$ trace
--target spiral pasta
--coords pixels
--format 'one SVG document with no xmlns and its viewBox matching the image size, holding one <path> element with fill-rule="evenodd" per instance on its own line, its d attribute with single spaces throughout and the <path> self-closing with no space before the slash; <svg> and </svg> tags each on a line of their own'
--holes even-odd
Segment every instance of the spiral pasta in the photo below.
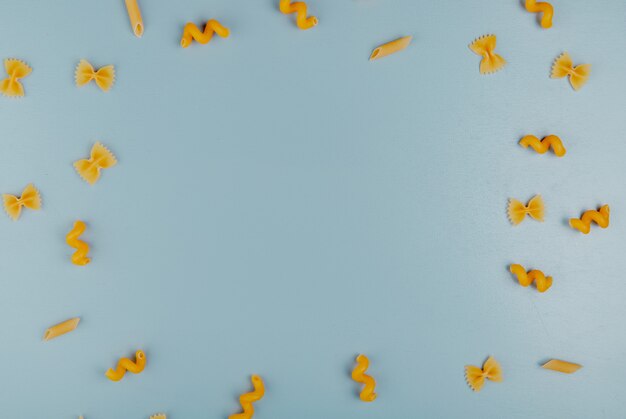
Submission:
<svg viewBox="0 0 626 419">
<path fill-rule="evenodd" d="M 137 360 L 134 362 L 127 358 L 121 358 L 118 362 L 117 366 L 115 370 L 111 369 L 107 370 L 105 374 L 108 379 L 112 381 L 120 381 L 124 376 L 127 370 L 128 371 L 134 374 L 139 374 L 144 370 L 146 362 L 146 358 L 145 354 L 142 350 L 138 350 L 135 355 Z"/>
<path fill-rule="evenodd" d="M 569 221 L 570 226 L 584 234 L 588 234 L 590 231 L 591 223 L 594 222 L 601 228 L 607 228 L 609 225 L 610 210 L 609 206 L 605 204 L 606 205 L 602 205 L 598 211 L 594 210 L 588 210 L 584 212 L 580 219 L 575 218 L 571 218 Z"/>
<path fill-rule="evenodd" d="M 186 48 L 190 46 L 193 40 L 201 44 L 207 44 L 212 38 L 214 33 L 223 38 L 227 38 L 230 34 L 230 30 L 216 20 L 212 19 L 206 22 L 204 31 L 201 31 L 193 22 L 189 22 L 185 25 L 180 43 L 182 48 Z"/>
<path fill-rule="evenodd" d="M 481 390 L 486 379 L 495 382 L 501 382 L 503 379 L 501 367 L 499 363 L 494 358 L 490 356 L 484 363 L 482 368 L 470 365 L 465 366 L 465 375 L 467 383 L 473 391 L 477 392 Z"/>
<path fill-rule="evenodd" d="M 251 380 L 254 390 L 250 392 L 242 394 L 239 399 L 243 412 L 238 414 L 229 415 L 229 419 L 251 419 L 254 414 L 254 408 L 253 403 L 260 400 L 264 395 L 265 390 L 263 381 L 261 377 L 257 375 L 252 375 Z"/>
<path fill-rule="evenodd" d="M 552 20 L 554 11 L 553 7 L 550 3 L 544 2 L 536 2 L 536 0 L 525 0 L 525 6 L 527 11 L 533 13 L 542 13 L 542 16 L 540 22 L 541 27 L 545 29 L 552 27 Z"/>
<path fill-rule="evenodd" d="M 284 14 L 289 14 L 296 13 L 296 23 L 299 29 L 306 30 L 314 27 L 318 24 L 318 20 L 315 16 L 311 16 L 307 17 L 307 6 L 305 2 L 298 1 L 292 3 L 291 0 L 280 0 L 279 5 L 279 10 Z"/>
<path fill-rule="evenodd" d="M 540 140 L 536 136 L 532 135 L 525 135 L 518 143 L 524 148 L 528 148 L 529 146 L 534 149 L 534 151 L 540 154 L 544 154 L 551 148 L 557 157 L 562 157 L 566 154 L 566 150 L 561 140 L 558 136 L 554 135 L 549 135 Z"/>
<path fill-rule="evenodd" d="M 542 293 L 548 290 L 552 285 L 553 281 L 552 277 L 548 276 L 546 277 L 542 271 L 538 270 L 531 270 L 527 272 L 525 268 L 521 265 L 517 264 L 511 264 L 510 267 L 510 272 L 517 277 L 519 284 L 524 287 L 527 287 L 534 282 L 539 292 Z"/>
<path fill-rule="evenodd" d="M 4 208 L 6 212 L 12 220 L 17 221 L 21 214 L 22 207 L 34 210 L 38 210 L 41 209 L 42 201 L 39 192 L 33 184 L 29 184 L 24 189 L 21 196 L 19 197 L 9 194 L 3 194 L 3 200 Z"/>
<path fill-rule="evenodd" d="M 364 385 L 363 389 L 360 393 L 360 399 L 365 402 L 371 402 L 376 399 L 377 395 L 374 391 L 375 389 L 376 383 L 374 378 L 366 374 L 365 373 L 369 367 L 369 360 L 366 355 L 361 354 L 356 357 L 357 364 L 354 368 L 351 375 L 353 380 Z"/>
<path fill-rule="evenodd" d="M 87 265 L 92 260 L 86 256 L 89 252 L 89 248 L 88 244 L 78 239 L 78 237 L 82 235 L 86 229 L 86 225 L 83 221 L 77 220 L 74 224 L 72 229 L 66 236 L 66 240 L 67 244 L 76 250 L 71 257 L 71 260 L 73 264 L 81 266 Z"/>
<path fill-rule="evenodd" d="M 5 59 L 4 62 L 5 69 L 9 77 L 0 82 L 0 91 L 4 96 L 11 97 L 23 97 L 25 93 L 23 86 L 19 80 L 27 76 L 32 72 L 32 68 L 20 60 L 11 58 L 12 59 Z"/>
</svg>

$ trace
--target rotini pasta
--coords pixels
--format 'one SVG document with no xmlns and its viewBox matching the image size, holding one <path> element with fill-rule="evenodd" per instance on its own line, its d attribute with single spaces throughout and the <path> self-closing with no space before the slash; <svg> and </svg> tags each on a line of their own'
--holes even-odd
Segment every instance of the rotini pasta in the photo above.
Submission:
<svg viewBox="0 0 626 419">
<path fill-rule="evenodd" d="M 140 9 L 138 5 L 137 0 L 125 0 L 125 4 L 127 9 L 132 30 L 136 37 L 142 37 L 144 30 L 143 22 Z"/>
<path fill-rule="evenodd" d="M 351 375 L 353 380 L 364 385 L 363 389 L 360 393 L 360 399 L 365 402 L 371 402 L 376 399 L 377 395 L 374 391 L 375 389 L 376 383 L 374 378 L 366 374 L 365 373 L 369 367 L 369 360 L 366 355 L 361 354 L 356 357 L 357 364 L 354 368 Z"/>
<path fill-rule="evenodd" d="M 124 376 L 127 370 L 128 371 L 134 374 L 139 374 L 144 370 L 146 362 L 146 358 L 145 354 L 142 350 L 138 350 L 135 355 L 137 360 L 134 362 L 127 358 L 121 358 L 119 361 L 115 370 L 111 369 L 107 370 L 105 374 L 108 379 L 112 381 L 120 381 Z"/>
<path fill-rule="evenodd" d="M 378 59 L 392 54 L 402 50 L 406 48 L 410 43 L 412 39 L 412 36 L 407 36 L 400 38 L 382 45 L 381 45 L 374 49 L 370 57 L 370 61 Z"/>
<path fill-rule="evenodd" d="M 552 27 L 552 23 L 553 13 L 554 12 L 553 7 L 550 3 L 546 2 L 536 2 L 536 0 L 525 0 L 525 6 L 527 11 L 531 13 L 542 13 L 540 24 L 542 28 L 547 29 Z"/>
<path fill-rule="evenodd" d="M 496 35 L 491 34 L 489 35 L 483 35 L 470 44 L 469 47 L 474 53 L 483 57 L 481 60 L 479 70 L 481 74 L 490 74 L 498 71 L 502 69 L 507 62 L 499 55 L 494 52 L 496 45 Z"/>
<path fill-rule="evenodd" d="M 86 59 L 81 59 L 75 70 L 75 80 L 76 86 L 81 87 L 93 80 L 94 80 L 96 84 L 101 90 L 106 92 L 110 90 L 115 81 L 115 70 L 113 65 L 109 65 L 102 67 L 96 71 L 92 65 Z"/>
<path fill-rule="evenodd" d="M 527 206 L 518 200 L 510 198 L 507 211 L 510 222 L 514 225 L 517 225 L 522 222 L 527 215 L 538 221 L 544 221 L 544 211 L 545 209 L 543 201 L 540 195 L 536 195 L 528 201 Z"/>
<path fill-rule="evenodd" d="M 80 317 L 76 317 L 55 325 L 47 329 L 44 334 L 43 339 L 44 341 L 48 341 L 53 339 L 57 337 L 70 332 L 76 329 L 80 321 Z"/>
<path fill-rule="evenodd" d="M 565 52 L 556 58 L 552 67 L 551 76 L 553 78 L 563 78 L 569 76 L 569 82 L 574 90 L 579 90 L 588 80 L 591 70 L 591 64 L 585 64 L 574 66 L 571 58 L 567 52 Z"/>
<path fill-rule="evenodd" d="M 93 146 L 90 153 L 90 158 L 77 160 L 74 164 L 74 168 L 81 178 L 91 185 L 95 184 L 99 180 L 101 169 L 106 169 L 114 166 L 117 164 L 117 160 L 113 153 L 100 142 L 96 142 Z"/>
<path fill-rule="evenodd" d="M 553 359 L 549 361 L 542 365 L 542 368 L 551 370 L 563 373 L 570 374 L 575 372 L 582 368 L 582 365 L 572 363 L 565 361 Z"/>
<path fill-rule="evenodd" d="M 469 365 L 465 367 L 465 372 L 466 382 L 473 391 L 477 392 L 481 390 L 486 379 L 495 382 L 501 382 L 503 379 L 502 371 L 500 365 L 494 358 L 490 356 L 483 365 L 483 368 Z"/>
<path fill-rule="evenodd" d="M 549 135 L 545 137 L 540 141 L 536 136 L 532 135 L 525 135 L 518 143 L 524 148 L 528 148 L 529 146 L 534 149 L 534 151 L 540 154 L 545 154 L 551 147 L 556 157 L 562 157 L 566 154 L 566 150 L 561 140 L 558 136 L 554 135 Z"/>
<path fill-rule="evenodd" d="M 214 33 L 223 38 L 227 38 L 230 34 L 229 29 L 220 24 L 217 20 L 212 19 L 207 21 L 203 32 L 193 23 L 189 22 L 185 25 L 180 43 L 182 48 L 186 48 L 190 46 L 193 40 L 201 44 L 207 44 L 212 38 Z"/>
<path fill-rule="evenodd" d="M 584 234 L 588 234 L 590 231 L 591 223 L 594 222 L 600 227 L 604 229 L 608 227 L 609 225 L 610 210 L 608 205 L 604 204 L 606 205 L 602 205 L 598 211 L 594 210 L 588 210 L 584 212 L 580 219 L 575 218 L 571 218 L 569 221 L 570 226 Z"/>
<path fill-rule="evenodd" d="M 259 401 L 264 395 L 265 390 L 263 381 L 261 377 L 257 375 L 252 375 L 251 380 L 254 390 L 250 392 L 242 394 L 239 399 L 243 412 L 238 414 L 229 415 L 229 419 L 251 419 L 254 414 L 254 408 L 253 403 Z"/>
<path fill-rule="evenodd" d="M 66 235 L 66 240 L 67 244 L 76 250 L 71 257 L 71 260 L 73 264 L 81 266 L 87 265 L 91 260 L 87 256 L 89 249 L 88 244 L 78 239 L 79 236 L 83 234 L 86 228 L 85 223 L 79 220 L 74 223 L 72 230 Z"/>
<path fill-rule="evenodd" d="M 548 290 L 552 286 L 553 280 L 551 276 L 546 276 L 542 271 L 538 270 L 531 270 L 527 272 L 525 268 L 521 265 L 517 264 L 511 264 L 510 267 L 510 272 L 515 275 L 520 285 L 524 287 L 527 287 L 534 282 L 539 292 L 542 293 Z"/>
<path fill-rule="evenodd" d="M 9 217 L 15 221 L 19 219 L 21 213 L 22 207 L 34 210 L 38 210 L 41 209 L 42 201 L 39 192 L 32 183 L 25 187 L 20 198 L 10 194 L 3 194 L 3 198 L 4 208 Z"/>
<path fill-rule="evenodd" d="M 4 62 L 6 72 L 9 77 L 3 80 L 0 84 L 0 91 L 4 96 L 11 97 L 23 97 L 25 93 L 23 86 L 19 80 L 27 76 L 32 72 L 32 68 L 22 61 L 21 60 L 10 58 L 12 59 L 5 59 Z"/>
<path fill-rule="evenodd" d="M 299 29 L 306 30 L 314 27 L 318 24 L 318 20 L 315 16 L 311 16 L 307 17 L 307 6 L 305 2 L 299 1 L 291 3 L 291 0 L 280 0 L 279 5 L 279 10 L 284 14 L 289 14 L 296 13 L 296 23 Z"/>
</svg>

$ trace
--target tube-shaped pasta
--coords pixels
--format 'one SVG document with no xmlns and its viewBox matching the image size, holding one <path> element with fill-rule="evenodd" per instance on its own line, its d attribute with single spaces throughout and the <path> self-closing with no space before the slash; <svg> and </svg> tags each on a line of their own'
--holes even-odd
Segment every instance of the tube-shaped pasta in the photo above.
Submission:
<svg viewBox="0 0 626 419">
<path fill-rule="evenodd" d="M 553 359 L 542 365 L 542 368 L 551 370 L 563 373 L 570 374 L 575 372 L 582 368 L 582 365 L 561 360 Z"/>
<path fill-rule="evenodd" d="M 43 339 L 44 341 L 48 341 L 53 339 L 57 337 L 70 332 L 76 329 L 80 321 L 79 316 L 74 318 L 70 319 L 63 322 L 55 325 L 47 329 L 44 334 Z"/>
<path fill-rule="evenodd" d="M 395 40 L 379 46 L 373 50 L 369 60 L 375 60 L 384 57 L 402 50 L 406 48 L 410 43 L 412 39 L 412 36 L 406 36 Z"/>
<path fill-rule="evenodd" d="M 142 19 L 141 12 L 138 5 L 137 0 L 125 0 L 125 2 L 131 25 L 132 30 L 136 37 L 142 37 L 144 31 L 144 27 Z"/>
</svg>

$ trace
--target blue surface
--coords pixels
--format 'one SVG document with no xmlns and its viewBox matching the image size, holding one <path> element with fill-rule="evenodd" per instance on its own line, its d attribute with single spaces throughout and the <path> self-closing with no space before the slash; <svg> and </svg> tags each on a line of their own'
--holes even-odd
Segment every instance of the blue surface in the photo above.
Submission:
<svg viewBox="0 0 626 419">
<path fill-rule="evenodd" d="M 35 70 L 24 82 L 27 97 L 18 101 L 0 97 L 0 192 L 18 193 L 31 181 L 42 191 L 44 211 L 26 211 L 18 223 L 0 217 L 1 417 L 12 418 L 140 419 L 164 410 L 170 418 L 224 418 L 239 411 L 237 396 L 250 389 L 249 374 L 262 374 L 268 387 L 265 398 L 256 405 L 255 419 L 384 418 L 623 418 L 626 371 L 625 193 L 626 2 L 621 1 L 555 0 L 554 28 L 543 31 L 517 1 L 309 0 L 309 10 L 321 20 L 317 29 L 299 32 L 290 16 L 279 14 L 275 0 L 239 2 L 211 0 L 141 1 L 146 30 L 143 39 L 133 37 L 122 1 L 82 2 L 63 0 L 53 2 L 13 2 L 2 11 L 0 58 L 24 58 Z M 104 172 L 101 181 L 91 188 L 74 173 L 72 161 L 86 156 L 97 139 L 116 152 L 120 165 Z M 184 22 L 217 18 L 232 30 L 231 37 L 181 50 L 179 40 Z M 115 64 L 118 81 L 107 95 L 92 85 L 76 89 L 72 71 L 82 57 L 97 65 Z M 479 59 L 466 45 L 486 32 L 498 34 L 497 51 L 509 61 L 505 70 L 489 77 L 478 74 Z M 524 200 L 540 192 L 547 204 L 547 220 L 510 227 L 504 212 L 508 197 Z M 553 59 L 568 50 L 575 62 L 594 65 L 589 83 L 577 93 L 565 81 L 548 78 Z M 501 362 L 506 381 L 487 384 L 479 395 L 469 391 L 463 376 L 464 364 L 480 364 L 491 353 Z M 77 218 L 87 221 L 93 261 L 88 267 L 72 266 L 64 236 Z M 567 219 L 604 202 L 612 205 L 611 227 L 584 236 L 566 227 Z M 349 374 L 356 353 L 368 354 L 379 397 L 373 404 L 361 403 Z M 554 287 L 544 294 L 518 286 L 506 269 L 511 262 L 538 268 L 554 276 Z M 564 139 L 568 156 L 539 155 L 515 145 L 521 136 L 553 134 Z M 140 347 L 147 352 L 147 370 L 114 384 L 103 373 Z M 415 37 L 408 50 L 373 63 L 366 60 L 378 44 L 409 34 Z M 83 317 L 78 330 L 51 342 L 40 341 L 46 327 L 74 316 Z M 553 357 L 581 363 L 585 368 L 570 377 L 540 369 L 539 363 Z"/>
</svg>

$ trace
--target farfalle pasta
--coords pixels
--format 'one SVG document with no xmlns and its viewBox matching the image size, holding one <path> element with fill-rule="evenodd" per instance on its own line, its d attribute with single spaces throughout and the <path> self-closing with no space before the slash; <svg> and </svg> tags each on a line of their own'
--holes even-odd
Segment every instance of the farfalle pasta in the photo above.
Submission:
<svg viewBox="0 0 626 419">
<path fill-rule="evenodd" d="M 609 227 L 610 215 L 610 210 L 609 206 L 605 204 L 601 206 L 599 210 L 588 210 L 584 212 L 580 219 L 575 218 L 571 218 L 569 221 L 570 226 L 584 234 L 588 234 L 590 231 L 592 221 L 593 222 L 603 229 Z"/>
<path fill-rule="evenodd" d="M 495 382 L 501 382 L 503 379 L 502 371 L 499 363 L 494 358 L 490 356 L 484 363 L 482 368 L 475 366 L 470 366 L 472 365 L 465 366 L 465 372 L 466 382 L 473 391 L 478 392 L 481 390 L 486 379 Z"/>
<path fill-rule="evenodd" d="M 507 212 L 510 221 L 513 225 L 517 225 L 522 222 L 527 215 L 538 221 L 543 221 L 545 209 L 543 201 L 540 195 L 536 195 L 528 201 L 526 205 L 516 199 L 511 198 L 508 205 Z"/>
<path fill-rule="evenodd" d="M 374 49 L 370 57 L 370 61 L 378 59 L 395 53 L 405 49 L 410 43 L 412 39 L 412 36 L 406 36 L 395 40 L 381 45 Z"/>
<path fill-rule="evenodd" d="M 142 350 L 138 350 L 135 354 L 136 358 L 135 362 L 127 358 L 121 358 L 119 361 L 115 370 L 111 369 L 107 370 L 105 374 L 108 379 L 112 381 L 120 381 L 125 375 L 126 371 L 130 372 L 134 374 L 139 374 L 144 370 L 146 363 L 146 358 L 145 354 Z"/>
<path fill-rule="evenodd" d="M 584 85 L 585 85 L 589 77 L 591 70 L 591 64 L 582 64 L 575 67 L 571 58 L 567 52 L 565 52 L 556 58 L 552 67 L 551 76 L 553 78 L 563 78 L 569 76 L 569 82 L 574 90 L 579 90 Z"/>
<path fill-rule="evenodd" d="M 240 403 L 242 407 L 243 412 L 241 413 L 230 415 L 228 419 L 251 419 L 254 414 L 254 408 L 253 403 L 258 401 L 264 396 L 265 390 L 264 384 L 262 378 L 258 375 L 252 375 L 251 380 L 254 390 L 250 392 L 242 394 L 239 398 Z"/>
<path fill-rule="evenodd" d="M 542 368 L 559 372 L 567 374 L 571 374 L 579 370 L 582 366 L 582 365 L 561 360 L 553 359 L 542 365 Z"/>
<path fill-rule="evenodd" d="M 75 80 L 76 86 L 81 87 L 93 80 L 100 89 L 106 92 L 110 90 L 115 81 L 115 70 L 113 65 L 109 65 L 102 67 L 96 71 L 92 65 L 86 59 L 81 59 L 75 70 Z"/>
<path fill-rule="evenodd" d="M 540 154 L 544 154 L 551 148 L 557 157 L 562 157 L 566 154 L 566 150 L 561 140 L 558 136 L 554 135 L 549 135 L 545 137 L 541 140 L 537 137 L 533 135 L 526 135 L 518 142 L 524 148 L 528 148 L 529 146 L 536 152 Z"/>
<path fill-rule="evenodd" d="M 482 56 L 479 69 L 481 74 L 490 74 L 498 71 L 502 69 L 507 62 L 499 55 L 495 53 L 496 41 L 496 35 L 490 34 L 479 37 L 468 46 L 476 54 Z"/>
<path fill-rule="evenodd" d="M 8 77 L 2 80 L 0 84 L 0 91 L 4 96 L 11 97 L 23 97 L 25 94 L 24 88 L 20 80 L 21 79 L 27 76 L 32 72 L 32 68 L 22 61 L 17 59 L 10 58 L 4 60 L 5 69 Z"/>
<path fill-rule="evenodd" d="M 365 373 L 369 367 L 369 358 L 365 355 L 361 354 L 356 357 L 357 364 L 354 368 L 351 375 L 353 380 L 364 385 L 359 397 L 363 402 L 373 402 L 378 395 L 374 392 L 376 384 L 375 379 L 369 375 L 365 374 Z"/>
<path fill-rule="evenodd" d="M 3 198 L 4 208 L 9 217 L 15 221 L 18 220 L 21 214 L 22 207 L 34 210 L 41 210 L 42 202 L 39 192 L 33 184 L 28 184 L 24 189 L 21 196 L 19 197 L 9 194 L 3 194 Z"/>
<path fill-rule="evenodd" d="M 306 30 L 315 27 L 318 23 L 318 19 L 314 16 L 307 16 L 307 4 L 301 1 L 291 2 L 291 0 L 280 0 L 279 5 L 279 10 L 284 14 L 289 14 L 296 13 L 296 24 L 298 28 L 302 30 Z"/>
<path fill-rule="evenodd" d="M 193 40 L 201 44 L 207 44 L 212 38 L 214 33 L 223 38 L 227 38 L 230 34 L 229 28 L 224 27 L 219 21 L 212 19 L 206 22 L 204 31 L 201 31 L 193 22 L 189 22 L 185 25 L 180 43 L 182 48 L 186 48 L 190 46 Z"/>
<path fill-rule="evenodd" d="M 541 293 L 545 292 L 552 286 L 553 280 L 551 276 L 546 276 L 542 271 L 538 270 L 531 270 L 527 272 L 523 266 L 519 264 L 512 264 L 509 269 L 512 274 L 515 275 L 518 281 L 521 286 L 526 287 L 530 286 L 534 282 L 535 282 L 537 290 Z"/>
<path fill-rule="evenodd" d="M 74 168 L 81 178 L 91 185 L 95 184 L 99 179 L 101 170 L 111 168 L 117 164 L 117 160 L 114 154 L 100 142 L 96 142 L 92 147 L 89 159 L 83 159 L 77 160 L 74 164 Z"/>
</svg>

